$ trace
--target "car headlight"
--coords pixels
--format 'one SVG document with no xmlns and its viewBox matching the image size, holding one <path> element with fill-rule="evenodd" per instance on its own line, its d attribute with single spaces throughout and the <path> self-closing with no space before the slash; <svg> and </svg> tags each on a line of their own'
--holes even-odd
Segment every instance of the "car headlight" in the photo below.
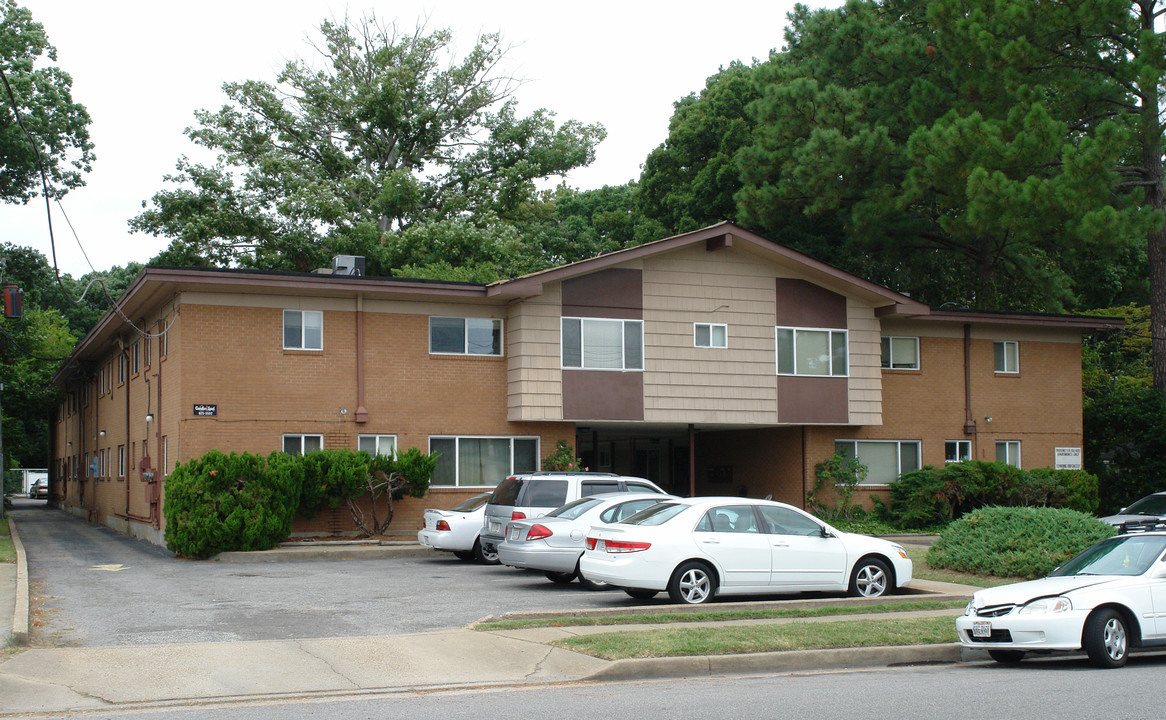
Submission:
<svg viewBox="0 0 1166 720">
<path fill-rule="evenodd" d="M 974 599 L 968 602 L 963 615 L 968 616 L 974 615 L 976 608 Z"/>
<path fill-rule="evenodd" d="M 1019 610 L 1019 614 L 1029 614 L 1060 613 L 1067 612 L 1072 610 L 1072 603 L 1068 598 L 1062 597 L 1050 597 L 1035 600 L 1025 605 Z"/>
<path fill-rule="evenodd" d="M 892 548 L 895 551 L 904 559 L 909 559 L 909 558 L 904 548 L 898 545 L 893 545 Z"/>
</svg>

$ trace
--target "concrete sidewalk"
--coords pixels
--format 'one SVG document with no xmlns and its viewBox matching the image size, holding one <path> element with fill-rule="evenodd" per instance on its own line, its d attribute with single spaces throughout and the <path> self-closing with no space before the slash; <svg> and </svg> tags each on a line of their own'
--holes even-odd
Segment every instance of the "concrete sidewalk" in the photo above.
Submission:
<svg viewBox="0 0 1166 720">
<path fill-rule="evenodd" d="M 957 645 L 803 651 L 724 656 L 605 661 L 554 647 L 547 644 L 562 637 L 592 632 L 649 629 L 654 626 L 602 626 L 480 632 L 466 628 L 409 635 L 307 639 L 303 640 L 98 647 L 34 648 L 19 651 L 0 664 L 0 716 L 36 713 L 169 707 L 194 703 L 234 703 L 257 700 L 363 695 L 445 688 L 573 681 L 628 680 L 867 667 L 959 661 L 961 654 Z M 887 597 L 887 601 L 947 599 L 969 597 L 972 587 L 915 581 L 916 595 Z M 819 607 L 847 600 L 825 598 L 757 603 L 767 605 Z M 18 583 L 16 571 L 0 574 L 2 598 Z M 416 547 L 370 547 L 365 553 L 401 554 L 416 551 Z M 260 556 L 267 560 L 287 560 L 286 552 L 276 550 Z M 324 549 L 293 548 L 298 559 Z M 676 611 L 677 606 L 656 606 L 650 609 Z M 27 600 L 23 620 L 27 633 Z M 958 609 L 938 613 L 956 615 Z M 587 613 L 602 616 L 607 610 Z"/>
</svg>

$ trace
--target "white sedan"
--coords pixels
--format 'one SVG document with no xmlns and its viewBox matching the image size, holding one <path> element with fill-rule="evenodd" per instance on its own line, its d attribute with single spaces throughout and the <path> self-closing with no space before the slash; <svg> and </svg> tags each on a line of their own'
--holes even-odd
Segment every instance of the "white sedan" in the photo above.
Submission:
<svg viewBox="0 0 1166 720">
<path fill-rule="evenodd" d="M 453 553 L 462 560 L 477 560 L 485 564 L 498 564 L 497 554 L 484 549 L 479 538 L 483 523 L 486 503 L 492 495 L 492 491 L 475 495 L 449 510 L 433 509 L 426 509 L 423 514 L 424 526 L 418 533 L 418 541 L 422 546 Z"/>
<path fill-rule="evenodd" d="M 1094 665 L 1107 668 L 1124 666 L 1131 648 L 1166 646 L 1166 533 L 1159 532 L 1133 535 L 1120 535 L 1101 541 L 1065 563 L 1046 578 L 977 591 L 956 626 L 961 646 L 985 650 L 998 662 L 1019 662 L 1027 652 L 1073 651 L 1084 650 Z"/>
<path fill-rule="evenodd" d="M 646 599 L 666 590 L 674 603 L 700 604 L 716 596 L 815 591 L 846 592 L 865 597 L 878 597 L 910 583 L 913 565 L 902 547 L 878 538 L 839 531 L 802 510 L 777 502 L 729 497 L 679 499 L 660 503 L 619 523 L 592 527 L 579 568 L 584 577 L 622 587 L 631 597 Z"/>
<path fill-rule="evenodd" d="M 498 556 L 502 564 L 519 568 L 544 571 L 549 580 L 558 583 L 569 583 L 577 577 L 581 584 L 590 589 L 607 589 L 607 584 L 594 582 L 579 573 L 578 564 L 584 549 L 585 537 L 593 524 L 617 522 L 666 499 L 674 499 L 674 496 L 639 492 L 615 492 L 584 497 L 558 508 L 539 518 L 510 521 L 505 541 L 498 545 Z"/>
</svg>

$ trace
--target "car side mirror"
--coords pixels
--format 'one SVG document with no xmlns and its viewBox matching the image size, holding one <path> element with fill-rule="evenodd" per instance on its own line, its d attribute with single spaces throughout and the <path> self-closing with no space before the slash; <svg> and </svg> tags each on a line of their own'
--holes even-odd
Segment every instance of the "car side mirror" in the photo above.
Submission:
<svg viewBox="0 0 1166 720">
<path fill-rule="evenodd" d="M 821 538 L 829 538 L 836 537 L 833 533 L 828 530 L 825 526 L 821 526 L 820 531 L 821 529 Z"/>
</svg>

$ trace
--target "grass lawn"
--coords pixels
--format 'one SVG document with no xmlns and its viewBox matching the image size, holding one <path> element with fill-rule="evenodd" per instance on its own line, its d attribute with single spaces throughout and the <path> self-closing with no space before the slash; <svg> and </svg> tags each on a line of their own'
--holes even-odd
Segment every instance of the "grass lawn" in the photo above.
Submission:
<svg viewBox="0 0 1166 720">
<path fill-rule="evenodd" d="M 8 519 L 0 519 L 0 562 L 15 562 L 15 551 L 8 526 Z"/>
<path fill-rule="evenodd" d="M 913 563 L 913 577 L 919 579 L 968 585 L 979 587 L 992 587 L 1021 581 L 1025 578 L 1009 578 L 977 575 L 930 567 L 925 560 L 928 548 L 919 546 L 906 545 L 904 547 Z"/>
<path fill-rule="evenodd" d="M 555 646 L 609 660 L 632 658 L 719 655 L 812 649 L 953 643 L 957 640 L 953 613 L 951 617 L 913 617 L 873 620 L 849 620 L 834 622 L 796 622 L 783 624 L 715 627 L 680 627 L 639 632 L 616 632 L 574 637 L 556 641 Z"/>
</svg>

